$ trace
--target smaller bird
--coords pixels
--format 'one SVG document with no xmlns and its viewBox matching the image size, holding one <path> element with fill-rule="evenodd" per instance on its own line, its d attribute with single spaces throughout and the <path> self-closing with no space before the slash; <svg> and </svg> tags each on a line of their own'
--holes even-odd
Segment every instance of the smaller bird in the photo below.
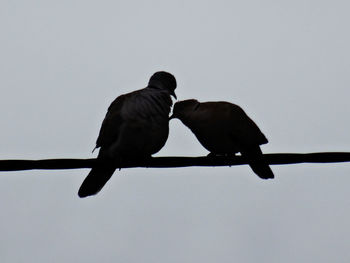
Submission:
<svg viewBox="0 0 350 263">
<path fill-rule="evenodd" d="M 170 119 L 177 118 L 193 132 L 203 147 L 209 151 L 211 155 L 235 155 L 238 151 L 243 156 L 247 158 L 248 163 L 254 172 L 262 179 L 270 179 L 274 178 L 274 174 L 266 161 L 264 160 L 260 145 L 268 143 L 268 141 L 264 134 L 263 134 L 253 120 L 249 118 L 242 108 L 237 105 L 225 101 L 211 102 L 207 102 L 201 103 L 194 99 L 176 102 L 173 108 L 173 113 Z"/>
</svg>

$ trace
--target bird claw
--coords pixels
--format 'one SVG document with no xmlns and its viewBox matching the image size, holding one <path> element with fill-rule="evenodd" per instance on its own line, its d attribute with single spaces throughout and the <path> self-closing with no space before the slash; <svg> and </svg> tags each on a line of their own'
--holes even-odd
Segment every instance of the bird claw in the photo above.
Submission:
<svg viewBox="0 0 350 263">
<path fill-rule="evenodd" d="M 212 152 L 208 154 L 207 157 L 210 158 L 221 157 L 232 158 L 236 156 L 236 155 L 237 154 L 233 153 L 220 154 L 212 153 Z"/>
<path fill-rule="evenodd" d="M 96 145 L 92 151 L 93 154 L 94 152 L 97 148 Z"/>
</svg>

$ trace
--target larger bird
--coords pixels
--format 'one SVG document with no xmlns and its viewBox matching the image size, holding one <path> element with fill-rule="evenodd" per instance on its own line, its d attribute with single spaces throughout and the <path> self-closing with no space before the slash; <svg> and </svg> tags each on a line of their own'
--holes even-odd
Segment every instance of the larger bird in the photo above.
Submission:
<svg viewBox="0 0 350 263">
<path fill-rule="evenodd" d="M 106 165 L 102 167 L 93 168 L 85 179 L 80 188 L 78 194 L 80 197 L 84 197 L 96 194 L 100 191 L 110 178 L 119 164 L 124 159 L 141 159 L 148 158 L 153 154 L 159 151 L 164 145 L 168 137 L 169 131 L 169 115 L 172 104 L 171 95 L 175 98 L 176 80 L 172 74 L 161 71 L 152 75 L 146 88 L 122 95 L 116 98 L 109 107 L 98 136 L 96 144 L 96 148 L 101 147 L 97 159 L 105 161 Z"/>
<path fill-rule="evenodd" d="M 178 118 L 193 132 L 201 144 L 213 155 L 233 155 L 238 152 L 247 159 L 251 168 L 260 178 L 265 179 L 274 178 L 274 174 L 264 159 L 262 152 L 259 146 L 268 142 L 268 141 L 258 127 L 239 106 L 228 102 L 209 102 L 201 103 L 193 99 L 176 102 L 173 109 L 173 115 L 169 118 Z"/>
</svg>

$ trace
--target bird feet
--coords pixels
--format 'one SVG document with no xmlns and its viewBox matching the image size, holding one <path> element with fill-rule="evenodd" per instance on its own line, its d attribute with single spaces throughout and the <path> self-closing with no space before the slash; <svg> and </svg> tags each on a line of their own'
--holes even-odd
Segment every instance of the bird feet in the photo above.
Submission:
<svg viewBox="0 0 350 263">
<path fill-rule="evenodd" d="M 210 153 L 206 156 L 210 158 L 221 157 L 227 157 L 229 158 L 234 157 L 237 155 L 234 153 L 220 154 L 212 153 L 212 152 Z"/>
</svg>

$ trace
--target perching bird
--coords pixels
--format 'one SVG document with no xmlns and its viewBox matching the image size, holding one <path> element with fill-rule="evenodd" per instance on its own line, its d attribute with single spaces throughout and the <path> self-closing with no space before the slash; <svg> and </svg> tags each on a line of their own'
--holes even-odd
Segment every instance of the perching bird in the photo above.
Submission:
<svg viewBox="0 0 350 263">
<path fill-rule="evenodd" d="M 143 89 L 122 95 L 116 98 L 109 107 L 98 136 L 96 144 L 96 148 L 101 147 L 97 159 L 106 161 L 106 165 L 102 167 L 93 168 L 85 179 L 80 188 L 78 194 L 80 197 L 84 197 L 97 194 L 111 177 L 118 165 L 124 159 L 144 159 L 159 151 L 164 145 L 168 137 L 169 131 L 169 115 L 172 104 L 171 95 L 175 98 L 176 80 L 174 76 L 169 73 L 161 71 L 154 74 L 150 79 L 147 87 Z"/>
<path fill-rule="evenodd" d="M 264 159 L 259 145 L 269 142 L 258 127 L 239 106 L 228 102 L 207 102 L 201 103 L 194 99 L 182 101 L 175 103 L 173 110 L 173 114 L 170 118 L 178 118 L 193 132 L 201 144 L 213 155 L 233 155 L 238 152 L 247 159 L 251 168 L 260 178 L 265 179 L 274 178 L 274 174 Z"/>
</svg>

